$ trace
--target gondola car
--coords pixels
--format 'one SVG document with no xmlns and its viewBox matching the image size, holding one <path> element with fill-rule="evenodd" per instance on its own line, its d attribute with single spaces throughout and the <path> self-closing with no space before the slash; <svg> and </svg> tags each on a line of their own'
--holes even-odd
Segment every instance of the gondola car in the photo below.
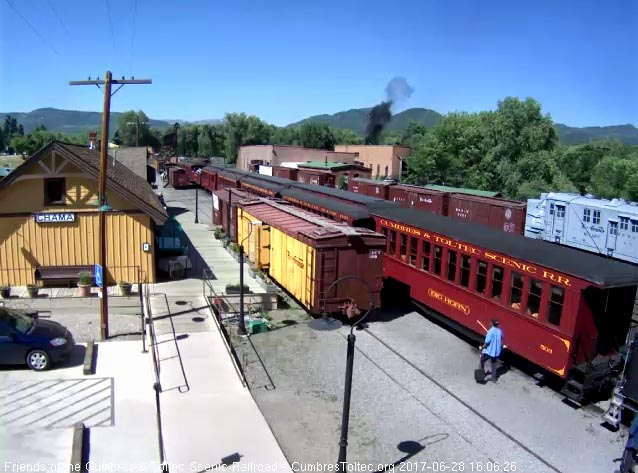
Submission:
<svg viewBox="0 0 638 473">
<path fill-rule="evenodd" d="M 434 316 L 476 337 L 483 337 L 493 316 L 500 319 L 508 347 L 517 354 L 564 381 L 563 394 L 579 402 L 589 394 L 611 383 L 614 375 L 610 368 L 619 359 L 618 350 L 626 343 L 638 281 L 638 268 L 628 264 L 504 232 L 478 224 L 472 224 L 413 209 L 381 208 L 372 212 L 377 224 L 377 231 L 387 236 L 384 276 L 400 283 L 414 301 L 423 306 Z"/>
</svg>

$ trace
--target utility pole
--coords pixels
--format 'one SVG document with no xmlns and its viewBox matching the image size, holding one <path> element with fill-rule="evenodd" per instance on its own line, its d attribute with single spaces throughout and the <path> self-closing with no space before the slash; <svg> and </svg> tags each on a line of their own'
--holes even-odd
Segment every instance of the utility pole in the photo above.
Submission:
<svg viewBox="0 0 638 473">
<path fill-rule="evenodd" d="M 107 70 L 105 80 L 93 80 L 79 81 L 70 81 L 69 85 L 95 85 L 100 89 L 100 85 L 104 85 L 104 98 L 100 153 L 100 167 L 98 200 L 99 210 L 99 263 L 102 268 L 103 279 L 102 284 L 102 295 L 100 309 L 100 319 L 101 339 L 105 340 L 109 337 L 108 316 L 108 274 L 106 260 L 106 212 L 111 209 L 107 206 L 106 193 L 107 163 L 108 151 L 109 124 L 111 96 L 126 84 L 150 84 L 153 82 L 149 79 L 129 79 L 113 80 L 111 72 Z M 111 88 L 113 84 L 121 85 L 111 94 Z"/>
</svg>

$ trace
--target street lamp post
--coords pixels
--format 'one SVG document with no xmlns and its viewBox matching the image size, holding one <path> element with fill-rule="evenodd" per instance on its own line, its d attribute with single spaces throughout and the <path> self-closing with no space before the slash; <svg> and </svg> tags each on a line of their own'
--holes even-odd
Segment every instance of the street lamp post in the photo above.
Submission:
<svg viewBox="0 0 638 473">
<path fill-rule="evenodd" d="M 239 245 L 240 281 L 240 306 L 238 330 L 239 335 L 246 335 L 247 333 L 245 325 L 244 304 L 244 273 L 243 269 L 244 261 L 244 250 L 243 243 L 249 238 L 252 233 L 254 222 L 247 219 L 243 214 L 243 209 L 240 215 L 238 212 L 238 220 L 237 225 L 240 225 L 241 218 L 249 222 L 249 232 L 242 240 Z"/>
<path fill-rule="evenodd" d="M 194 223 L 199 223 L 198 216 L 198 200 L 199 188 L 200 187 L 196 188 L 196 204 L 195 215 L 195 219 Z M 197 171 L 199 175 L 199 185 L 201 188 L 202 182 L 202 177 L 201 168 Z"/>
<path fill-rule="evenodd" d="M 357 276 L 345 276 L 334 281 L 328 288 L 322 301 L 322 318 L 314 320 L 309 324 L 313 329 L 321 331 L 330 331 L 340 328 L 342 324 L 334 319 L 329 318 L 325 309 L 325 301 L 331 289 L 343 280 L 352 279 L 358 280 L 364 284 L 368 290 L 369 302 L 369 306 L 363 317 L 353 324 L 347 337 L 347 349 L 346 368 L 344 388 L 344 394 L 341 429 L 337 467 L 337 471 L 345 471 L 345 466 L 347 454 L 347 446 L 352 382 L 354 359 L 356 337 L 354 334 L 355 327 L 363 322 L 370 313 L 374 306 L 372 298 L 372 293 L 369 286 L 365 280 Z M 341 308 L 349 320 L 361 314 L 361 312 L 352 300 Z"/>
</svg>

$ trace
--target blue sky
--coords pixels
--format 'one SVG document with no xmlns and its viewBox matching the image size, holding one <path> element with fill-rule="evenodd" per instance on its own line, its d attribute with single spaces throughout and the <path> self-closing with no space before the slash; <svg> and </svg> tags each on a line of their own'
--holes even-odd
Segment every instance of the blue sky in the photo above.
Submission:
<svg viewBox="0 0 638 473">
<path fill-rule="evenodd" d="M 70 87 L 68 81 L 100 76 L 109 68 L 115 77 L 152 78 L 153 85 L 126 86 L 113 97 L 112 110 L 143 109 L 151 118 L 190 120 L 220 118 L 227 112 L 247 112 L 279 126 L 313 115 L 371 106 L 383 99 L 385 86 L 395 76 L 404 76 L 416 91 L 403 107 L 425 107 L 444 113 L 457 110 L 477 111 L 495 108 L 497 101 L 507 95 L 536 98 L 555 121 L 575 126 L 587 126 L 638 123 L 638 3 L 634 0 L 536 0 L 532 1 L 460 0 L 406 0 L 402 1 L 350 0 L 296 1 L 138 0 L 135 17 L 135 0 L 0 0 L 0 112 L 27 111 L 42 107 L 99 111 L 103 100 L 96 87 Z M 40 34 L 36 35 L 9 4 L 13 4 Z M 113 36 L 110 29 L 107 3 L 110 7 Z"/>
</svg>

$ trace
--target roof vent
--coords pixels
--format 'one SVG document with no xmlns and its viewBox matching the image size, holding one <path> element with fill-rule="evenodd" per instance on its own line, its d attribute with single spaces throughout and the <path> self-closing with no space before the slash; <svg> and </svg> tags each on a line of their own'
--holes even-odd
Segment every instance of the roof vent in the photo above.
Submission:
<svg viewBox="0 0 638 473">
<path fill-rule="evenodd" d="M 598 196 L 589 193 L 584 196 L 586 198 L 592 199 L 596 199 L 597 197 Z"/>
</svg>

